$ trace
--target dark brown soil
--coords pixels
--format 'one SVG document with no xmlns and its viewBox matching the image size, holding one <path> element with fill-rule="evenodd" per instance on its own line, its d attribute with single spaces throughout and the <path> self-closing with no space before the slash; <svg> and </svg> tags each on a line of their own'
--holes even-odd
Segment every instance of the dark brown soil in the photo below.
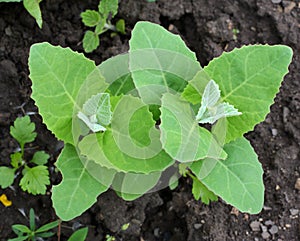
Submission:
<svg viewBox="0 0 300 241">
<path fill-rule="evenodd" d="M 67 240 L 73 229 L 81 225 L 89 227 L 88 241 L 103 240 L 106 234 L 113 234 L 117 240 L 134 241 L 189 241 L 212 240 L 220 241 L 229 240 L 280 240 L 293 241 L 300 240 L 300 224 L 299 220 L 300 200 L 300 191 L 294 187 L 300 172 L 299 155 L 300 137 L 300 1 L 242 0 L 231 1 L 205 0 L 158 0 L 154 3 L 149 3 L 145 0 L 128 0 L 120 2 L 120 9 L 117 18 L 125 18 L 128 35 L 111 38 L 108 33 L 101 37 L 101 46 L 94 53 L 86 55 L 98 64 L 109 57 L 127 50 L 131 29 L 138 20 L 146 20 L 158 23 L 183 37 L 189 47 L 196 52 L 202 65 L 206 65 L 212 58 L 241 45 L 259 43 L 290 45 L 294 51 L 294 58 L 287 76 L 266 120 L 255 128 L 254 132 L 247 134 L 257 153 L 265 171 L 264 179 L 265 185 L 265 207 L 259 215 L 251 215 L 240 213 L 220 200 L 207 206 L 192 198 L 190 180 L 182 180 L 176 190 L 172 191 L 166 189 L 154 194 L 145 196 L 133 202 L 124 202 L 111 191 L 100 196 L 97 203 L 80 217 L 62 225 L 61 240 Z M 62 143 L 57 141 L 44 125 L 30 96 L 31 92 L 31 82 L 28 76 L 28 67 L 27 63 L 29 48 L 33 43 L 47 41 L 55 45 L 68 46 L 74 50 L 82 52 L 81 40 L 85 29 L 80 20 L 80 13 L 87 8 L 96 8 L 98 2 L 93 0 L 79 1 L 48 0 L 41 3 L 44 21 L 44 29 L 40 30 L 21 4 L 0 3 L 0 165 L 9 165 L 9 156 L 18 146 L 9 134 L 9 127 L 17 117 L 31 112 L 31 119 L 36 123 L 38 136 L 33 145 L 29 146 L 26 152 L 29 158 L 35 150 L 44 150 L 51 155 L 49 166 L 52 184 L 57 184 L 60 180 L 60 175 L 54 172 L 54 163 L 62 147 Z M 0 241 L 15 237 L 11 229 L 12 224 L 21 223 L 28 224 L 28 219 L 22 215 L 21 210 L 28 214 L 30 207 L 34 208 L 39 218 L 39 225 L 57 219 L 51 203 L 51 188 L 47 195 L 32 196 L 21 191 L 16 182 L 11 189 L 0 190 L 0 194 L 5 193 L 14 205 L 6 208 L 0 204 Z M 125 231 L 121 231 L 121 226 L 129 221 L 131 226 Z M 255 224 L 258 224 L 258 231 L 253 231 Z M 234 29 L 240 30 L 238 34 L 234 35 Z M 57 240 L 56 236 L 50 240 Z"/>
</svg>

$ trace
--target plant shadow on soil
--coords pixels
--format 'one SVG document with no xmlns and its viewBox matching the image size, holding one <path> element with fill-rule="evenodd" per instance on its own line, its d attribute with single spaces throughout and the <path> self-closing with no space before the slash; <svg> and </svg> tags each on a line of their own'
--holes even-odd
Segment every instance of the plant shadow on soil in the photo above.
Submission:
<svg viewBox="0 0 300 241">
<path fill-rule="evenodd" d="M 72 232 L 72 228 L 82 225 L 90 227 L 87 240 L 103 240 L 107 233 L 115 235 L 117 240 L 135 241 L 140 240 L 150 241 L 215 240 L 284 240 L 293 241 L 300 240 L 300 225 L 299 220 L 300 196 L 294 185 L 299 175 L 300 119 L 300 44 L 300 5 L 294 1 L 286 1 L 276 4 L 271 1 L 253 0 L 249 1 L 241 0 L 234 1 L 176 0 L 157 1 L 151 4 L 146 1 L 129 0 L 120 2 L 120 8 L 117 18 L 125 18 L 128 35 L 111 38 L 108 33 L 101 36 L 101 45 L 94 53 L 86 55 L 98 64 L 111 56 L 127 51 L 130 32 L 137 20 L 144 20 L 159 23 L 171 31 L 180 34 L 191 49 L 195 51 L 202 65 L 206 65 L 212 58 L 218 56 L 223 52 L 247 44 L 261 43 L 290 45 L 294 51 L 294 58 L 284 82 L 269 115 L 264 122 L 256 126 L 255 130 L 247 135 L 258 154 L 264 170 L 265 194 L 265 207 L 259 215 L 251 215 L 240 213 L 220 200 L 207 206 L 192 198 L 190 180 L 182 180 L 177 188 L 173 191 L 166 189 L 157 193 L 149 194 L 133 202 L 126 202 L 117 197 L 112 190 L 99 197 L 97 203 L 81 216 L 67 223 L 63 223 L 61 240 L 66 240 Z M 9 127 L 17 117 L 31 112 L 31 119 L 36 123 L 38 135 L 37 139 L 31 146 L 27 146 L 27 158 L 31 157 L 36 150 L 44 150 L 51 155 L 49 166 L 52 184 L 58 184 L 62 178 L 55 170 L 54 163 L 63 145 L 47 129 L 42 120 L 34 103 L 30 98 L 31 90 L 27 61 L 30 47 L 33 43 L 45 41 L 81 52 L 83 51 L 81 42 L 85 29 L 80 20 L 80 13 L 87 8 L 96 9 L 98 1 L 79 1 L 48 0 L 41 3 L 44 22 L 43 29 L 40 30 L 21 4 L 0 3 L 0 165 L 9 165 L 9 155 L 17 148 L 17 144 L 9 134 Z M 16 180 L 12 189 L 0 190 L 0 194 L 5 193 L 14 204 L 10 207 L 0 206 L 0 241 L 14 237 L 11 228 L 12 224 L 20 223 L 27 224 L 29 220 L 21 214 L 20 210 L 28 211 L 32 206 L 39 218 L 39 225 L 56 219 L 50 197 L 51 189 L 45 195 L 32 196 L 21 191 Z M 250 227 L 254 220 L 259 222 L 258 231 Z M 129 222 L 131 226 L 125 231 L 120 231 L 122 225 Z M 50 240 L 57 240 L 56 236 Z"/>
</svg>

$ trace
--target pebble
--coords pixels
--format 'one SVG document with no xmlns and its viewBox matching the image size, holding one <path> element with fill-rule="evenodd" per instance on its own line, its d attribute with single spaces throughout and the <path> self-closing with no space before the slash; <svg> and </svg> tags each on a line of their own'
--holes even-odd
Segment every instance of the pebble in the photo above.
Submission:
<svg viewBox="0 0 300 241">
<path fill-rule="evenodd" d="M 271 235 L 267 232 L 263 232 L 261 235 L 263 239 L 269 239 Z"/>
<path fill-rule="evenodd" d="M 202 224 L 198 223 L 195 223 L 194 226 L 195 229 L 197 230 L 201 228 Z"/>
<path fill-rule="evenodd" d="M 278 233 L 278 227 L 276 225 L 272 225 L 272 226 L 269 230 L 269 232 L 273 235 L 277 233 Z"/>
<path fill-rule="evenodd" d="M 261 229 L 263 233 L 268 231 L 267 227 L 263 225 L 259 225 L 261 226 Z"/>
<path fill-rule="evenodd" d="M 277 136 L 278 132 L 278 130 L 274 128 L 272 129 L 271 130 L 272 134 L 274 137 Z"/>
<path fill-rule="evenodd" d="M 300 178 L 297 178 L 295 185 L 295 188 L 298 190 L 300 190 Z"/>
<path fill-rule="evenodd" d="M 250 223 L 250 227 L 252 231 L 256 232 L 260 231 L 260 222 L 258 221 L 253 221 Z"/>
<path fill-rule="evenodd" d="M 155 228 L 154 231 L 154 236 L 158 238 L 160 237 L 160 229 L 159 228 Z"/>
<path fill-rule="evenodd" d="M 290 212 L 292 216 L 295 216 L 299 214 L 299 209 L 290 209 Z"/>
<path fill-rule="evenodd" d="M 288 117 L 290 113 L 290 111 L 287 107 L 283 107 L 283 122 L 286 123 L 288 122 Z"/>
<path fill-rule="evenodd" d="M 263 223 L 268 226 L 274 225 L 274 222 L 270 220 L 268 220 Z"/>
<path fill-rule="evenodd" d="M 283 0 L 272 0 L 272 4 L 273 3 L 277 4 L 281 2 Z"/>
</svg>

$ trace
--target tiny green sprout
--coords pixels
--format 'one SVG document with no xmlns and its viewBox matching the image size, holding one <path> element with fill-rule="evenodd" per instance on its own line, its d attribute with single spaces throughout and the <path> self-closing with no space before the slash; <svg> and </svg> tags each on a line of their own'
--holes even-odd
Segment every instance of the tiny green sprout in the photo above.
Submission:
<svg viewBox="0 0 300 241">
<path fill-rule="evenodd" d="M 46 185 L 50 184 L 49 176 L 49 172 L 46 165 L 49 155 L 43 151 L 39 151 L 35 152 L 32 159 L 28 163 L 24 159 L 25 144 L 29 143 L 35 140 L 37 134 L 34 132 L 35 128 L 35 124 L 31 122 L 29 116 L 24 116 L 15 120 L 14 125 L 10 129 L 10 133 L 19 144 L 20 146 L 20 151 L 10 155 L 11 161 L 10 163 L 12 167 L 0 166 L 0 187 L 4 189 L 13 184 L 15 177 L 16 172 L 22 169 L 22 177 L 19 184 L 21 186 L 22 190 L 35 195 L 38 194 L 45 194 L 46 190 Z"/>
<path fill-rule="evenodd" d="M 105 236 L 105 241 L 114 241 L 117 239 L 113 236 L 108 234 Z"/>
<path fill-rule="evenodd" d="M 83 47 L 85 52 L 89 53 L 95 50 L 99 46 L 100 42 L 99 35 L 109 30 L 114 32 L 114 34 L 118 33 L 125 34 L 125 22 L 122 18 L 118 20 L 114 26 L 111 22 L 111 19 L 117 14 L 118 10 L 118 0 L 100 0 L 98 7 L 98 11 L 94 10 L 87 10 L 81 13 L 82 22 L 83 22 L 85 26 L 90 27 L 95 27 L 94 31 L 88 30 L 85 34 L 83 40 Z"/>
<path fill-rule="evenodd" d="M 240 32 L 239 29 L 235 28 L 232 29 L 233 36 L 233 40 L 236 41 L 237 41 L 237 36 L 239 33 Z"/>
<path fill-rule="evenodd" d="M 30 15 L 35 18 L 37 25 L 38 23 L 39 28 L 42 28 L 42 22 L 43 24 L 42 16 L 41 12 L 40 7 L 39 5 L 42 0 L 23 0 L 23 5 Z M 0 0 L 0 4 L 2 2 L 21 2 L 22 0 Z"/>
<path fill-rule="evenodd" d="M 29 214 L 29 227 L 25 225 L 19 224 L 12 225 L 12 229 L 13 231 L 18 237 L 12 239 L 8 239 L 8 241 L 21 241 L 25 240 L 30 241 L 34 241 L 40 239 L 52 237 L 55 233 L 49 230 L 53 229 L 58 226 L 60 222 L 59 220 L 48 223 L 38 228 L 36 227 L 34 210 L 31 207 Z"/>
<path fill-rule="evenodd" d="M 122 225 L 121 230 L 124 231 L 125 231 L 129 228 L 130 224 L 131 223 L 126 223 Z"/>
</svg>

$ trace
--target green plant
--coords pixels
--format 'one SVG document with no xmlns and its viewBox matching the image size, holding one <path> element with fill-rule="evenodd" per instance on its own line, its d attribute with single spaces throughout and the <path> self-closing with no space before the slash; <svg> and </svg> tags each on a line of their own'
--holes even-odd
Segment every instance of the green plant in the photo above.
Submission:
<svg viewBox="0 0 300 241">
<path fill-rule="evenodd" d="M 7 240 L 10 241 L 21 241 L 25 240 L 30 241 L 35 241 L 39 239 L 37 238 L 47 238 L 53 236 L 55 233 L 48 231 L 58 226 L 60 221 L 59 220 L 48 223 L 38 228 L 36 227 L 34 210 L 31 207 L 29 214 L 29 227 L 25 226 L 26 225 L 18 224 L 12 225 L 12 229 L 14 233 L 18 236 L 17 238 L 9 239 Z"/>
<path fill-rule="evenodd" d="M 94 31 L 87 30 L 85 34 L 83 40 L 83 46 L 84 50 L 88 53 L 94 51 L 98 47 L 100 42 L 99 35 L 109 30 L 120 33 L 125 34 L 125 23 L 123 19 L 118 20 L 114 26 L 111 22 L 111 19 L 117 14 L 118 10 L 118 0 L 100 0 L 98 7 L 98 11 L 92 10 L 87 10 L 81 13 L 82 21 L 87 27 L 95 27 Z"/>
<path fill-rule="evenodd" d="M 23 0 L 23 6 L 24 4 L 25 9 L 28 11 L 31 16 L 35 18 L 36 22 L 41 29 L 42 27 L 42 22 L 43 24 L 41 10 L 39 5 L 42 0 Z M 0 4 L 2 2 L 21 2 L 22 0 L 0 0 Z"/>
<path fill-rule="evenodd" d="M 202 69 L 193 52 L 188 49 L 180 37 L 170 33 L 158 25 L 147 22 L 138 22 L 132 32 L 129 53 L 116 56 L 97 66 L 81 54 L 75 53 L 68 48 L 54 47 L 47 43 L 36 44 L 31 47 L 29 60 L 30 76 L 32 83 L 32 95 L 47 126 L 65 145 L 56 163 L 57 168 L 61 171 L 64 180 L 58 185 L 53 187 L 52 199 L 57 215 L 64 220 L 69 220 L 79 215 L 93 204 L 98 196 L 111 186 L 124 200 L 133 200 L 148 192 L 164 188 L 169 185 L 176 186 L 176 181 L 181 175 L 190 176 L 194 182 L 192 191 L 195 197 L 206 203 L 219 197 L 244 212 L 257 213 L 262 209 L 264 192 L 262 167 L 255 152 L 243 135 L 251 130 L 265 118 L 291 61 L 292 53 L 290 47 L 279 45 L 274 46 L 262 45 L 246 46 L 221 55 Z M 212 126 L 208 131 L 202 123 Z"/>
<path fill-rule="evenodd" d="M 88 233 L 88 228 L 86 227 L 84 228 L 82 228 L 77 230 L 72 234 L 68 240 L 69 241 L 84 241 Z"/>
<path fill-rule="evenodd" d="M 10 155 L 11 161 L 10 163 L 12 167 L 6 167 L 4 166 L 0 167 L 0 185 L 2 189 L 6 188 L 11 185 L 14 181 L 16 171 L 20 170 L 22 167 L 22 177 L 19 184 L 23 190 L 33 194 L 45 194 L 46 190 L 46 185 L 50 185 L 49 174 L 46 164 L 49 157 L 49 155 L 43 151 L 36 151 L 31 161 L 27 162 L 24 159 L 25 144 L 33 141 L 36 137 L 36 133 L 34 132 L 35 124 L 31 122 L 29 116 L 26 116 L 18 118 L 14 121 L 14 126 L 10 126 L 10 133 L 19 144 L 20 146 L 20 151 Z"/>
</svg>

